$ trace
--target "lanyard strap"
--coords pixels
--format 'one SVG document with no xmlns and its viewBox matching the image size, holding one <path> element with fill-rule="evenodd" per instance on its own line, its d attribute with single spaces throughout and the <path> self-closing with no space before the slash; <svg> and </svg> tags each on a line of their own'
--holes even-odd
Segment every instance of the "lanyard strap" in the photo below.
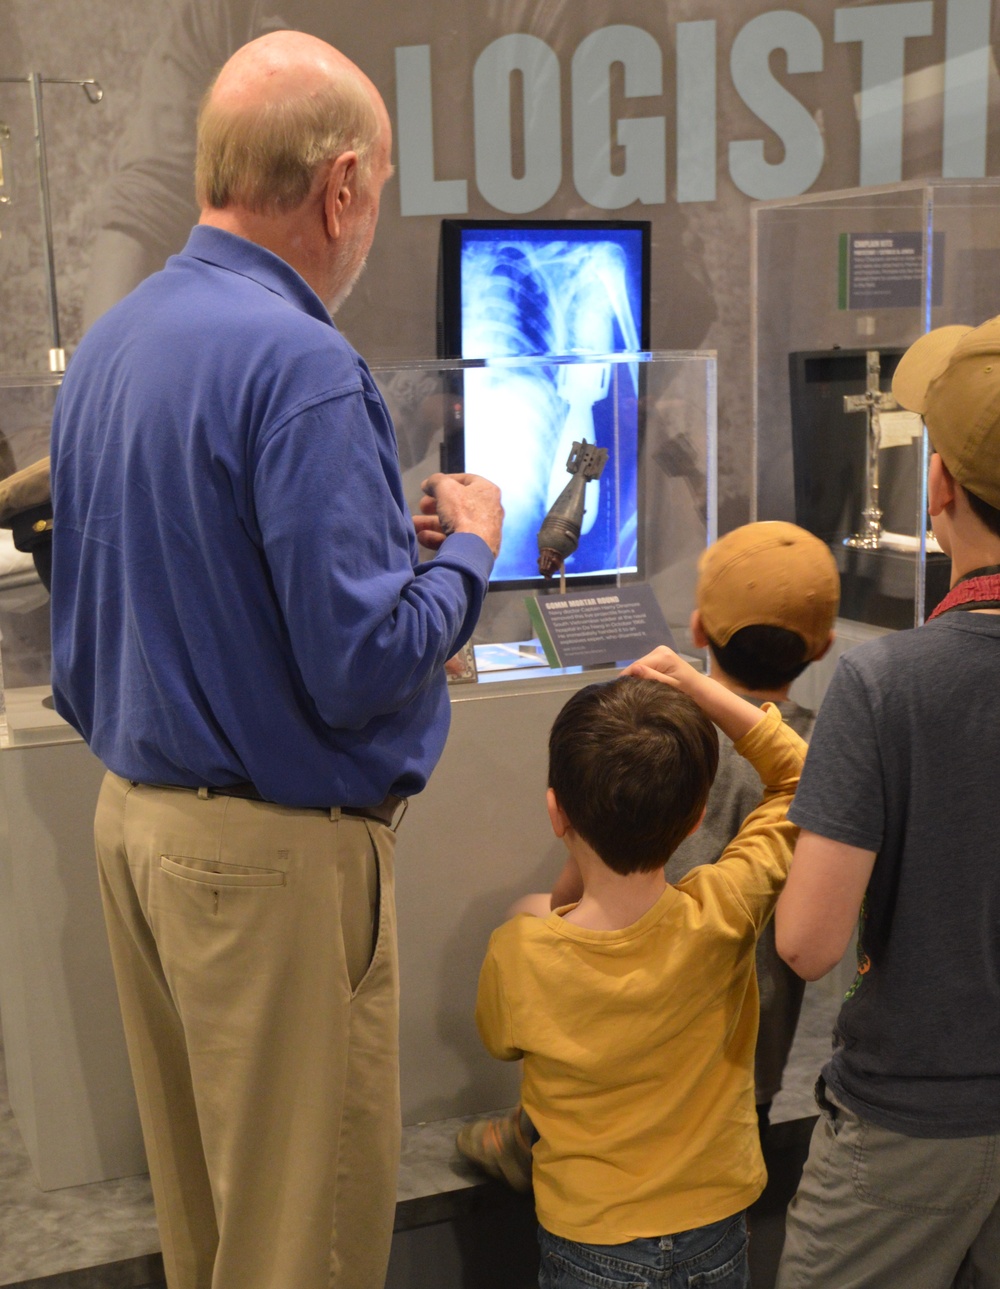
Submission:
<svg viewBox="0 0 1000 1289">
<path fill-rule="evenodd" d="M 1000 565 L 993 565 L 974 570 L 961 579 L 948 593 L 929 616 L 927 622 L 951 610 L 969 607 L 981 607 L 1000 608 Z"/>
</svg>

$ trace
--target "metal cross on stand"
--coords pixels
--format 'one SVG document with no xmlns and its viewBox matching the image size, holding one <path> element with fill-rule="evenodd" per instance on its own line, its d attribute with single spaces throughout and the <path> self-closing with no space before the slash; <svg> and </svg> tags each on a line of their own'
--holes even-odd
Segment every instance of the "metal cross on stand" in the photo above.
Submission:
<svg viewBox="0 0 1000 1289">
<path fill-rule="evenodd" d="M 880 354 L 876 349 L 866 352 L 866 389 L 863 395 L 844 395 L 844 410 L 848 413 L 865 411 L 867 415 L 866 495 L 862 517 L 863 525 L 861 531 L 844 539 L 844 545 L 851 548 L 872 550 L 880 548 L 882 512 L 879 505 L 879 451 L 881 443 L 880 416 L 882 412 L 898 410 L 900 405 L 891 394 L 880 390 Z"/>
</svg>

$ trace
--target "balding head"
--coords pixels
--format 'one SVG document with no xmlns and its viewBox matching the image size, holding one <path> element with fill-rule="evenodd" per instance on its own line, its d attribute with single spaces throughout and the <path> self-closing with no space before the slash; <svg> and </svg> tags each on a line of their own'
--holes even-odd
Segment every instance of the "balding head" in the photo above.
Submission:
<svg viewBox="0 0 1000 1289">
<path fill-rule="evenodd" d="M 292 210 L 306 200 L 319 167 L 345 152 L 356 152 L 359 184 L 366 185 L 380 140 L 387 140 L 390 128 L 387 111 L 374 85 L 349 59 L 323 41 L 300 32 L 280 31 L 267 34 L 239 49 L 224 66 L 206 96 L 199 116 L 196 191 L 201 208 L 220 210 L 235 207 L 260 214 Z"/>
</svg>

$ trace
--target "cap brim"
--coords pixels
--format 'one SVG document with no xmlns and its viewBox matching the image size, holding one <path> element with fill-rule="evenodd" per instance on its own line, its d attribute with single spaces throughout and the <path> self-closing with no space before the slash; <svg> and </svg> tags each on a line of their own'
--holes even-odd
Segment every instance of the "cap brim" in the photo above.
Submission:
<svg viewBox="0 0 1000 1289">
<path fill-rule="evenodd" d="M 964 325 L 951 325 L 935 329 L 922 336 L 910 346 L 902 356 L 892 379 L 892 393 L 901 406 L 910 411 L 924 414 L 928 387 L 944 370 L 957 345 L 974 328 Z"/>
</svg>

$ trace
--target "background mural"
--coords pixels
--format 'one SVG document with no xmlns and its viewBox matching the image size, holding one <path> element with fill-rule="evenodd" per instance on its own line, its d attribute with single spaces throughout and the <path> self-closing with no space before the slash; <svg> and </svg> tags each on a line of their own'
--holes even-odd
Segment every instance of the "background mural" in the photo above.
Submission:
<svg viewBox="0 0 1000 1289">
<path fill-rule="evenodd" d="M 42 0 L 0 0 L 0 76 L 97 77 L 106 94 L 94 107 L 76 86 L 47 85 L 45 95 L 62 332 L 69 353 L 90 320 L 183 244 L 194 215 L 192 174 L 193 125 L 198 102 L 213 71 L 243 41 L 278 26 L 299 27 L 332 41 L 358 62 L 381 88 L 394 121 L 397 176 L 388 188 L 369 268 L 337 321 L 369 360 L 433 355 L 438 239 L 441 217 L 642 218 L 653 224 L 652 345 L 657 348 L 716 348 L 720 354 L 720 528 L 747 518 L 750 459 L 749 201 L 934 175 L 978 177 L 1000 173 L 1000 139 L 991 0 L 916 0 L 840 5 L 824 0 L 749 0 L 725 6 L 706 0 L 614 0 L 243 0 Z M 0 373 L 46 369 L 47 317 L 28 87 L 2 84 L 0 121 L 10 129 L 4 175 L 9 204 L 0 205 Z"/>
</svg>

